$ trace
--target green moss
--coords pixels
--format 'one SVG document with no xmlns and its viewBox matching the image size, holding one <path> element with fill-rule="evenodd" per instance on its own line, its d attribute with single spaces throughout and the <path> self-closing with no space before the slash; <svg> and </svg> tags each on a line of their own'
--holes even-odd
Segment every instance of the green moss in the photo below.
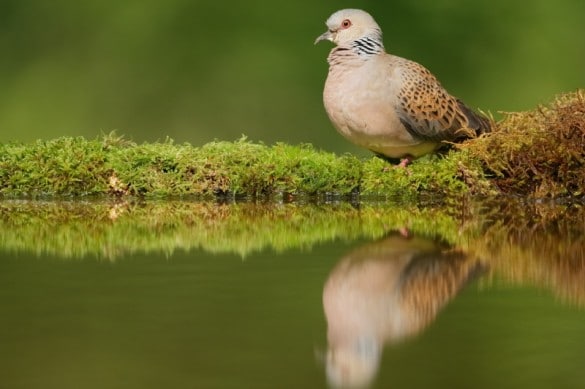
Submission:
<svg viewBox="0 0 585 389">
<path fill-rule="evenodd" d="M 470 171 L 462 161 L 462 153 L 452 153 L 446 157 L 431 156 L 416 162 L 407 169 L 395 168 L 377 157 L 362 160 L 350 155 L 339 156 L 316 149 L 309 145 L 292 146 L 283 144 L 267 145 L 249 142 L 245 138 L 235 142 L 214 142 L 196 148 L 188 144 L 174 144 L 172 140 L 160 143 L 138 145 L 111 134 L 100 139 L 88 140 L 81 138 L 61 138 L 50 141 L 39 141 L 31 145 L 13 144 L 3 145 L 0 151 L 0 193 L 7 197 L 56 195 L 63 196 L 105 195 L 159 197 L 193 196 L 206 198 L 221 197 L 270 198 L 274 199 L 319 198 L 330 196 L 374 196 L 412 198 L 421 195 L 440 197 L 465 194 L 470 190 L 466 176 L 481 178 L 481 173 Z"/>
<path fill-rule="evenodd" d="M 406 169 L 392 167 L 386 162 L 378 158 L 374 158 L 364 162 L 361 189 L 361 193 L 367 196 L 375 194 L 393 198 L 403 198 L 414 199 L 418 198 L 433 199 L 442 199 L 446 197 L 456 197 L 469 194 L 482 195 L 487 195 L 493 192 L 489 182 L 485 179 L 479 160 L 470 158 L 467 152 L 452 152 L 445 156 L 440 155 L 429 155 L 417 160 Z"/>
<path fill-rule="evenodd" d="M 351 155 L 337 155 L 317 149 L 309 145 L 263 144 L 250 142 L 243 138 L 234 142 L 217 141 L 198 147 L 187 144 L 176 144 L 172 141 L 139 145 L 112 134 L 93 140 L 67 137 L 27 144 L 0 144 L 0 193 L 6 197 L 39 196 L 76 196 L 99 195 L 136 196 L 153 198 L 190 196 L 200 198 L 265 198 L 275 200 L 342 198 L 391 198 L 424 200 L 447 199 L 468 195 L 484 196 L 503 193 L 533 197 L 584 196 L 585 189 L 585 91 L 560 96 L 550 107 L 540 107 L 534 111 L 510 114 L 494 128 L 491 133 L 457 146 L 445 155 L 430 155 L 415 161 L 406 169 L 395 167 L 376 157 L 361 159 Z"/>
<path fill-rule="evenodd" d="M 107 164 L 107 151 L 100 142 L 89 142 L 81 138 L 60 138 L 50 141 L 38 141 L 32 145 L 10 144 L 0 146 L 0 193 L 11 195 L 55 195 L 88 195 L 107 191 L 107 178 L 110 173 Z"/>
</svg>

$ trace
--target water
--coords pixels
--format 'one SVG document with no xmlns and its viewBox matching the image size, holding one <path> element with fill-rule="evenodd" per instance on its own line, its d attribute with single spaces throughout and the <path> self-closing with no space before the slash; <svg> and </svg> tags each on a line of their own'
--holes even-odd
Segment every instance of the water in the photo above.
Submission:
<svg viewBox="0 0 585 389">
<path fill-rule="evenodd" d="M 31 254 L 25 250 L 5 250 L 0 257 L 0 388 L 300 388 L 318 388 L 343 384 L 374 387 L 435 387 L 514 388 L 585 387 L 585 312 L 578 297 L 571 298 L 566 290 L 580 289 L 579 279 L 566 278 L 560 290 L 532 275 L 524 283 L 510 271 L 498 270 L 496 263 L 435 239 L 398 229 L 375 239 L 331 239 L 306 247 L 277 250 L 269 247 L 249 254 L 215 253 L 199 248 L 169 252 L 128 253 L 113 259 L 89 255 L 68 258 L 54 253 Z M 571 268 L 570 275 L 584 271 L 580 268 Z M 554 254 L 542 252 L 543 261 Z"/>
</svg>

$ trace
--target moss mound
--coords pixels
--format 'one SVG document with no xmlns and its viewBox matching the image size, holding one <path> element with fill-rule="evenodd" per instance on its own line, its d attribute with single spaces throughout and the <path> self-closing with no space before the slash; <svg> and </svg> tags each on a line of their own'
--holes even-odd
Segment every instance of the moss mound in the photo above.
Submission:
<svg viewBox="0 0 585 389">
<path fill-rule="evenodd" d="M 585 90 L 578 91 L 558 96 L 550 105 L 539 107 L 532 111 L 516 113 L 508 113 L 504 119 L 496 125 L 495 131 L 464 146 L 469 151 L 471 156 L 482 160 L 487 175 L 493 177 L 492 182 L 501 192 L 537 198 L 567 196 L 576 197 L 583 196 L 585 192 Z"/>
</svg>

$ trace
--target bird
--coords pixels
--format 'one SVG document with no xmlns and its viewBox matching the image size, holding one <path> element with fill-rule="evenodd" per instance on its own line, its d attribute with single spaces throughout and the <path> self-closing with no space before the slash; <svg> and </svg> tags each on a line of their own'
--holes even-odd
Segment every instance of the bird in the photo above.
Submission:
<svg viewBox="0 0 585 389">
<path fill-rule="evenodd" d="M 487 117 L 474 111 L 447 91 L 430 71 L 419 63 L 387 53 L 383 43 L 381 28 L 370 14 L 360 9 L 342 9 L 332 14 L 326 21 L 327 31 L 318 37 L 314 42 L 331 41 L 335 46 L 328 55 L 329 68 L 323 92 L 323 101 L 327 115 L 338 132 L 354 144 L 367 149 L 384 159 L 394 162 L 401 161 L 400 165 L 405 166 L 416 158 L 436 151 L 444 145 L 475 137 L 491 130 L 491 122 Z"/>
</svg>

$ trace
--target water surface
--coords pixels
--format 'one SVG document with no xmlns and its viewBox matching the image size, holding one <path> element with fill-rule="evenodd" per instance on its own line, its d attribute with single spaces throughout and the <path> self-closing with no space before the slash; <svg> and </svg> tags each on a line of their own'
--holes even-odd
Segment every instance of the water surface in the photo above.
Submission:
<svg viewBox="0 0 585 389">
<path fill-rule="evenodd" d="M 169 252 L 126 253 L 113 259 L 98 255 L 62 256 L 55 253 L 32 253 L 25 250 L 4 250 L 0 256 L 0 388 L 227 388 L 322 387 L 348 383 L 374 387 L 437 387 L 514 388 L 585 387 L 585 313 L 578 294 L 572 297 L 568 290 L 580 290 L 579 278 L 565 277 L 564 289 L 538 276 L 520 277 L 511 270 L 498 270 L 498 263 L 439 239 L 398 228 L 376 238 L 326 239 L 309 247 L 278 249 L 268 247 L 245 254 L 215 253 L 199 248 Z M 584 271 L 573 258 L 570 271 L 540 269 L 540 273 L 578 274 Z M 554 262 L 554 253 L 541 252 L 543 263 Z"/>
</svg>

